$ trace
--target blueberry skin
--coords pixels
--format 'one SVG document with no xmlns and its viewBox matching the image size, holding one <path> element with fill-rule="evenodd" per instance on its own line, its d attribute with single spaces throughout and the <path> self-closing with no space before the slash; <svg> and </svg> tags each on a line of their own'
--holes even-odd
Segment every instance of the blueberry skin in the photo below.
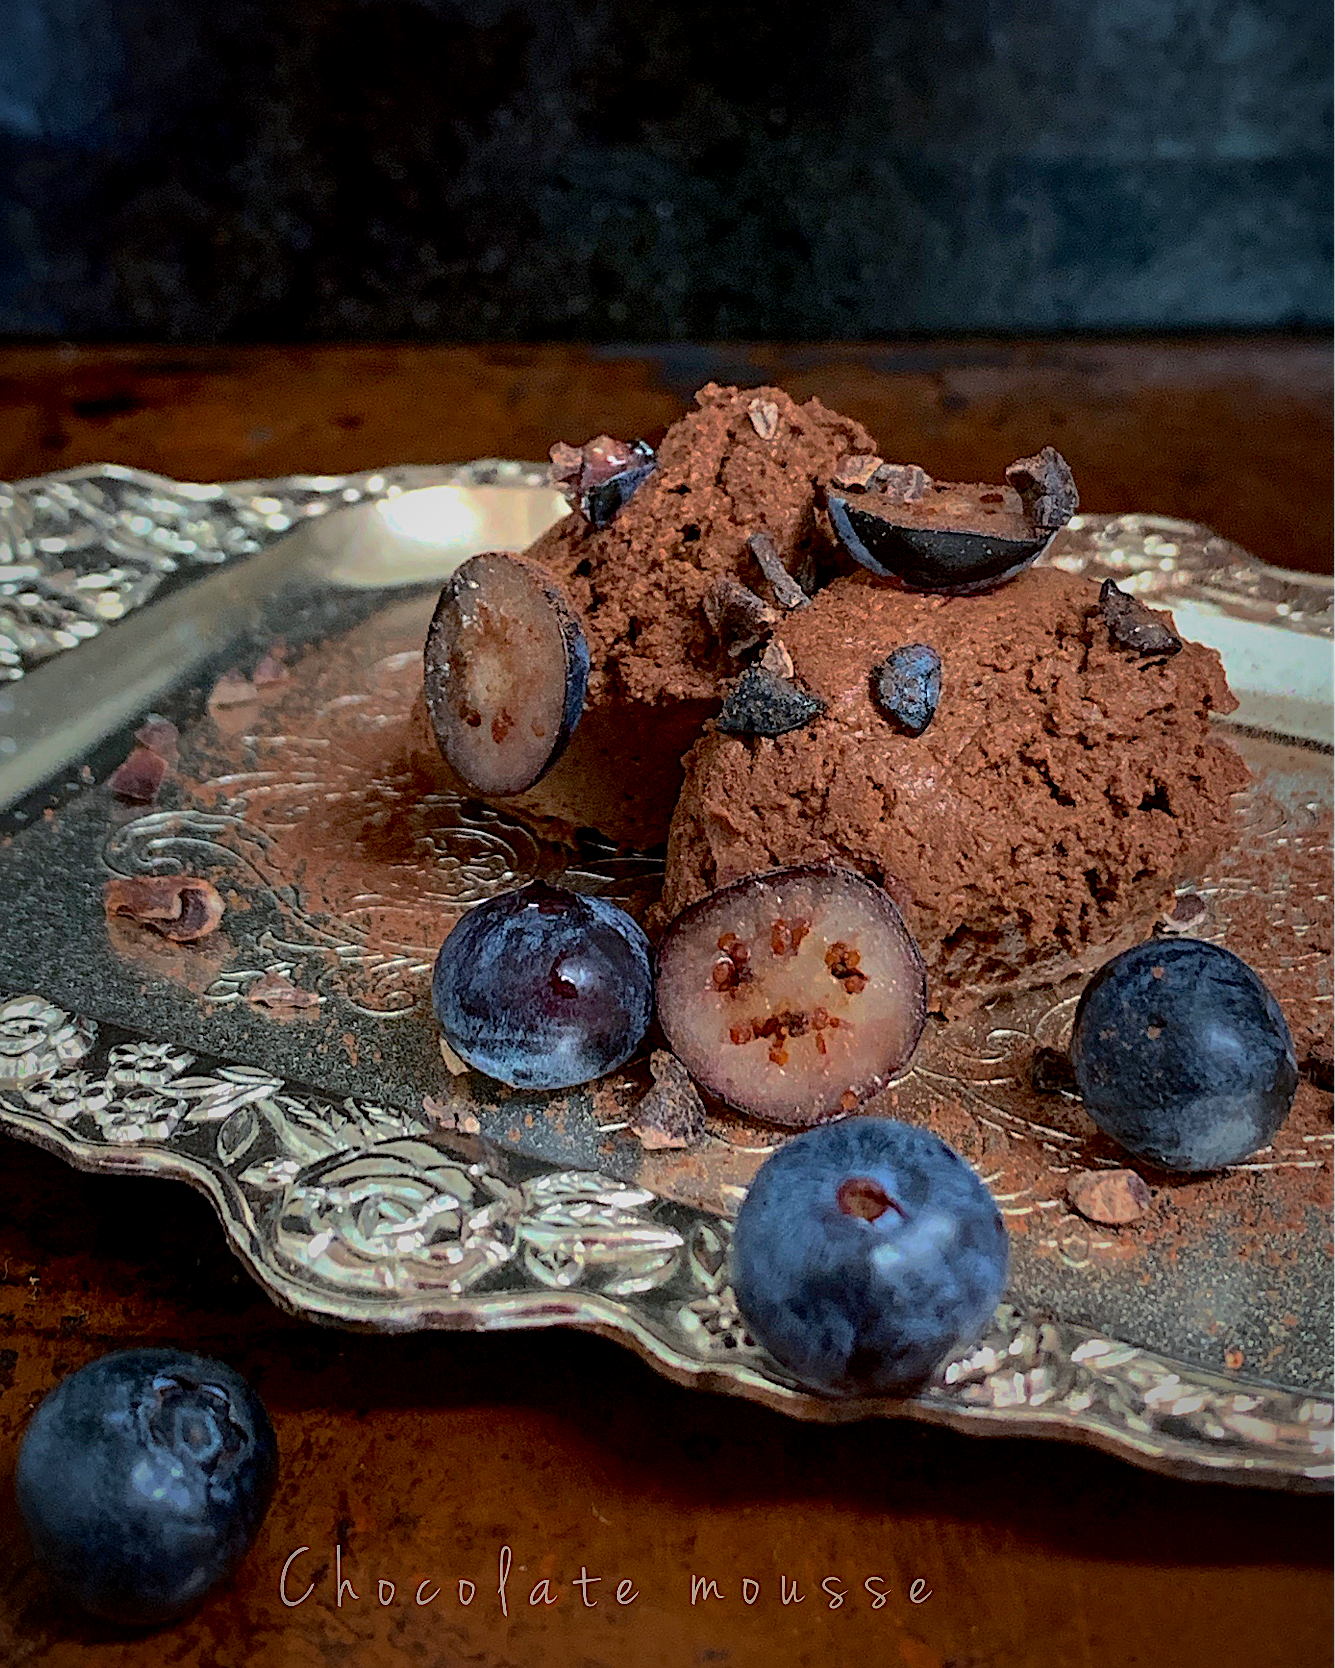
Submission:
<svg viewBox="0 0 1335 1668">
<path fill-rule="evenodd" d="M 1070 1057 L 1085 1106 L 1098 1127 L 1129 1151 L 1170 1171 L 1210 1171 L 1240 1160 L 1270 1142 L 1289 1114 L 1299 1078 L 1291 1035 L 1275 997 L 1245 962 L 1217 944 L 1193 939 L 1155 939 L 1124 952 L 1102 967 L 1083 991 L 1074 1020 Z"/>
<path fill-rule="evenodd" d="M 872 670 L 872 697 L 884 715 L 909 735 L 918 736 L 925 732 L 935 714 L 940 698 L 942 682 L 942 662 L 936 650 L 927 644 L 910 644 L 898 648 Z"/>
<path fill-rule="evenodd" d="M 732 1246 L 733 1285 L 739 1309 L 753 1337 L 802 1382 L 819 1390 L 851 1394 L 899 1394 L 920 1385 L 943 1360 L 978 1336 L 1004 1293 L 1008 1264 L 1008 1237 L 992 1195 L 964 1159 L 931 1131 L 880 1117 L 860 1117 L 818 1127 L 785 1144 L 762 1164 L 739 1211 Z M 872 1221 L 840 1210 L 837 1190 L 851 1178 L 868 1178 L 897 1204 Z"/>
<path fill-rule="evenodd" d="M 643 931 L 628 914 L 603 900 L 535 882 L 475 906 L 449 933 L 436 959 L 432 987 L 433 1006 L 446 1041 L 469 1065 L 515 1088 L 554 1089 L 576 1086 L 607 1074 L 631 1056 L 647 1032 L 654 999 L 650 948 Z"/>
<path fill-rule="evenodd" d="M 107 1354 L 66 1378 L 45 1397 L 28 1424 L 18 1455 L 15 1481 L 18 1504 L 38 1562 L 54 1585 L 86 1611 L 110 1621 L 140 1626 L 165 1624 L 180 1616 L 234 1570 L 249 1549 L 269 1505 L 277 1475 L 277 1441 L 264 1407 L 244 1379 L 222 1363 L 166 1348 Z"/>
</svg>

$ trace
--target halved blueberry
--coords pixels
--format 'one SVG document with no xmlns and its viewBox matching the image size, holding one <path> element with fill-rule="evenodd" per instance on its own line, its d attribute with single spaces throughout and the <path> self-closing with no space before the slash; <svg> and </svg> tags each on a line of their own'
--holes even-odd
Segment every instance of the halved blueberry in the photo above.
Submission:
<svg viewBox="0 0 1335 1668">
<path fill-rule="evenodd" d="M 701 1085 L 741 1111 L 784 1125 L 802 1126 L 853 1107 L 886 1085 L 911 1059 L 926 1018 L 926 981 L 922 957 L 889 893 L 861 875 L 831 865 L 784 868 L 748 877 L 700 899 L 671 922 L 658 959 L 658 1016 L 670 1046 Z"/>
<path fill-rule="evenodd" d="M 435 737 L 443 756 L 467 785 L 480 794 L 504 796 L 520 793 L 538 781 L 559 759 L 582 713 L 590 666 L 588 646 L 577 618 L 557 588 L 528 563 L 500 552 L 473 557 L 461 566 L 442 592 L 427 635 L 424 654 L 424 694 Z"/>
</svg>

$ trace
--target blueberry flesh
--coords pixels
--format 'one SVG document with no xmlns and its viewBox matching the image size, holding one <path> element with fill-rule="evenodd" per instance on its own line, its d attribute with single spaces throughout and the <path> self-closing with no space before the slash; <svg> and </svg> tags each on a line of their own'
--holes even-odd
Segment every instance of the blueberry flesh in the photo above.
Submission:
<svg viewBox="0 0 1335 1668">
<path fill-rule="evenodd" d="M 699 900 L 676 917 L 663 938 L 658 957 L 657 1012 L 668 1044 L 698 1083 L 736 1109 L 778 1124 L 799 1127 L 853 1107 L 887 1084 L 911 1059 L 926 1020 L 926 981 L 923 960 L 894 902 L 884 889 L 859 874 L 830 864 L 774 870 L 746 877 Z"/>
<path fill-rule="evenodd" d="M 942 662 L 936 650 L 926 644 L 911 644 L 896 649 L 872 671 L 872 694 L 878 708 L 899 728 L 909 735 L 918 736 L 925 732 L 935 714 L 941 694 Z"/>
<path fill-rule="evenodd" d="M 38 1563 L 55 1586 L 85 1610 L 111 1621 L 135 1625 L 165 1624 L 184 1613 L 235 1569 L 252 1543 L 271 1500 L 277 1472 L 277 1441 L 263 1405 L 241 1376 L 218 1362 L 171 1349 L 144 1349 L 106 1355 L 63 1380 L 40 1404 L 25 1432 L 16 1467 L 16 1494 Z"/>
<path fill-rule="evenodd" d="M 893 504 L 873 509 L 874 495 L 861 496 L 857 502 L 830 492 L 825 500 L 831 524 L 842 545 L 859 563 L 881 577 L 894 579 L 908 589 L 964 595 L 989 590 L 1015 577 L 1046 549 L 1055 535 L 1047 530 L 1034 537 L 1016 538 L 911 525 L 896 520 Z"/>
<path fill-rule="evenodd" d="M 522 792 L 542 778 L 560 758 L 582 714 L 590 667 L 589 649 L 579 622 L 557 587 L 521 559 L 490 552 L 465 561 L 443 589 L 428 632 L 424 652 L 424 694 L 437 744 L 448 763 L 474 792 L 505 797 Z"/>
<path fill-rule="evenodd" d="M 823 1391 L 858 1394 L 898 1394 L 920 1385 L 947 1357 L 977 1339 L 1005 1291 L 1009 1238 L 989 1190 L 962 1157 L 930 1131 L 883 1118 L 859 1117 L 811 1129 L 770 1155 L 757 1173 L 738 1214 L 732 1246 L 733 1285 L 738 1307 L 753 1337 L 803 1383 Z"/>
<path fill-rule="evenodd" d="M 653 984 L 649 944 L 632 917 L 605 901 L 536 882 L 489 899 L 466 914 L 447 936 L 435 964 L 431 994 L 438 1022 L 448 1044 L 467 1064 L 515 1088 L 558 1089 L 588 1082 L 614 1070 L 632 1055 L 645 1035 L 652 1012 Z"/>
<path fill-rule="evenodd" d="M 1240 1160 L 1272 1141 L 1290 1111 L 1299 1073 L 1289 1029 L 1275 997 L 1246 963 L 1223 947 L 1203 940 L 1158 938 L 1130 949 L 1107 963 L 1086 986 L 1076 1010 L 1070 1055 L 1080 1093 L 1095 1124 L 1128 1151 L 1171 1171 L 1211 1171 Z"/>
</svg>

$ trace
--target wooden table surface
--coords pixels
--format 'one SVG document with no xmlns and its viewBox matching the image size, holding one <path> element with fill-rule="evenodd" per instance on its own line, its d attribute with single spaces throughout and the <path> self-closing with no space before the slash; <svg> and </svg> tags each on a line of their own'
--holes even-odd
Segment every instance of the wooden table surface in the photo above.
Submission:
<svg viewBox="0 0 1335 1668">
<path fill-rule="evenodd" d="M 181 1186 L 80 1174 L 45 1154 L 5 1139 L 0 1239 L 0 1663 L 61 1668 L 166 1663 L 188 1668 L 389 1668 L 574 1668 L 879 1664 L 900 1668 L 1186 1668 L 1205 1663 L 1302 1668 L 1331 1661 L 1330 1502 L 1159 1478 L 1080 1447 L 959 1436 L 898 1422 L 811 1428 L 728 1398 L 676 1389 L 616 1345 L 571 1333 L 377 1338 L 326 1331 L 278 1313 L 234 1263 L 208 1206 Z M 1088 509 L 1150 508 L 1205 521 L 1272 562 L 1330 571 L 1330 354 L 1318 342 L 945 344 L 622 351 L 563 348 L 102 349 L 18 348 L 0 352 L 0 475 L 10 477 L 108 459 L 194 479 L 229 479 L 496 455 L 542 456 L 552 439 L 661 430 L 705 380 L 775 381 L 862 418 L 892 457 L 916 459 L 938 476 L 992 479 L 1010 458 L 1051 439 L 1071 457 Z M 63 1375 L 108 1349 L 181 1344 L 231 1361 L 262 1393 L 279 1431 L 283 1470 L 275 1503 L 241 1575 L 188 1622 L 145 1641 L 82 1620 L 47 1594 L 10 1507 L 14 1452 L 31 1407 Z M 713 1580 L 720 1596 L 691 1599 L 692 1576 Z M 509 1548 L 504 1615 L 497 1578 Z"/>
</svg>

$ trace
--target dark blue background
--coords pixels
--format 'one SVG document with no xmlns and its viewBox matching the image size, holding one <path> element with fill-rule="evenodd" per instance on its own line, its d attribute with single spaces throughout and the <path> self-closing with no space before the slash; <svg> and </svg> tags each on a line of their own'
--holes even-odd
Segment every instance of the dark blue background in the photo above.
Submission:
<svg viewBox="0 0 1335 1668">
<path fill-rule="evenodd" d="M 700 7 L 606 0 L 0 0 L 0 334 L 190 340 L 577 337 L 620 341 L 736 337 L 838 338 L 933 332 L 1312 327 L 1330 319 L 1330 0 L 746 0 Z"/>
</svg>

